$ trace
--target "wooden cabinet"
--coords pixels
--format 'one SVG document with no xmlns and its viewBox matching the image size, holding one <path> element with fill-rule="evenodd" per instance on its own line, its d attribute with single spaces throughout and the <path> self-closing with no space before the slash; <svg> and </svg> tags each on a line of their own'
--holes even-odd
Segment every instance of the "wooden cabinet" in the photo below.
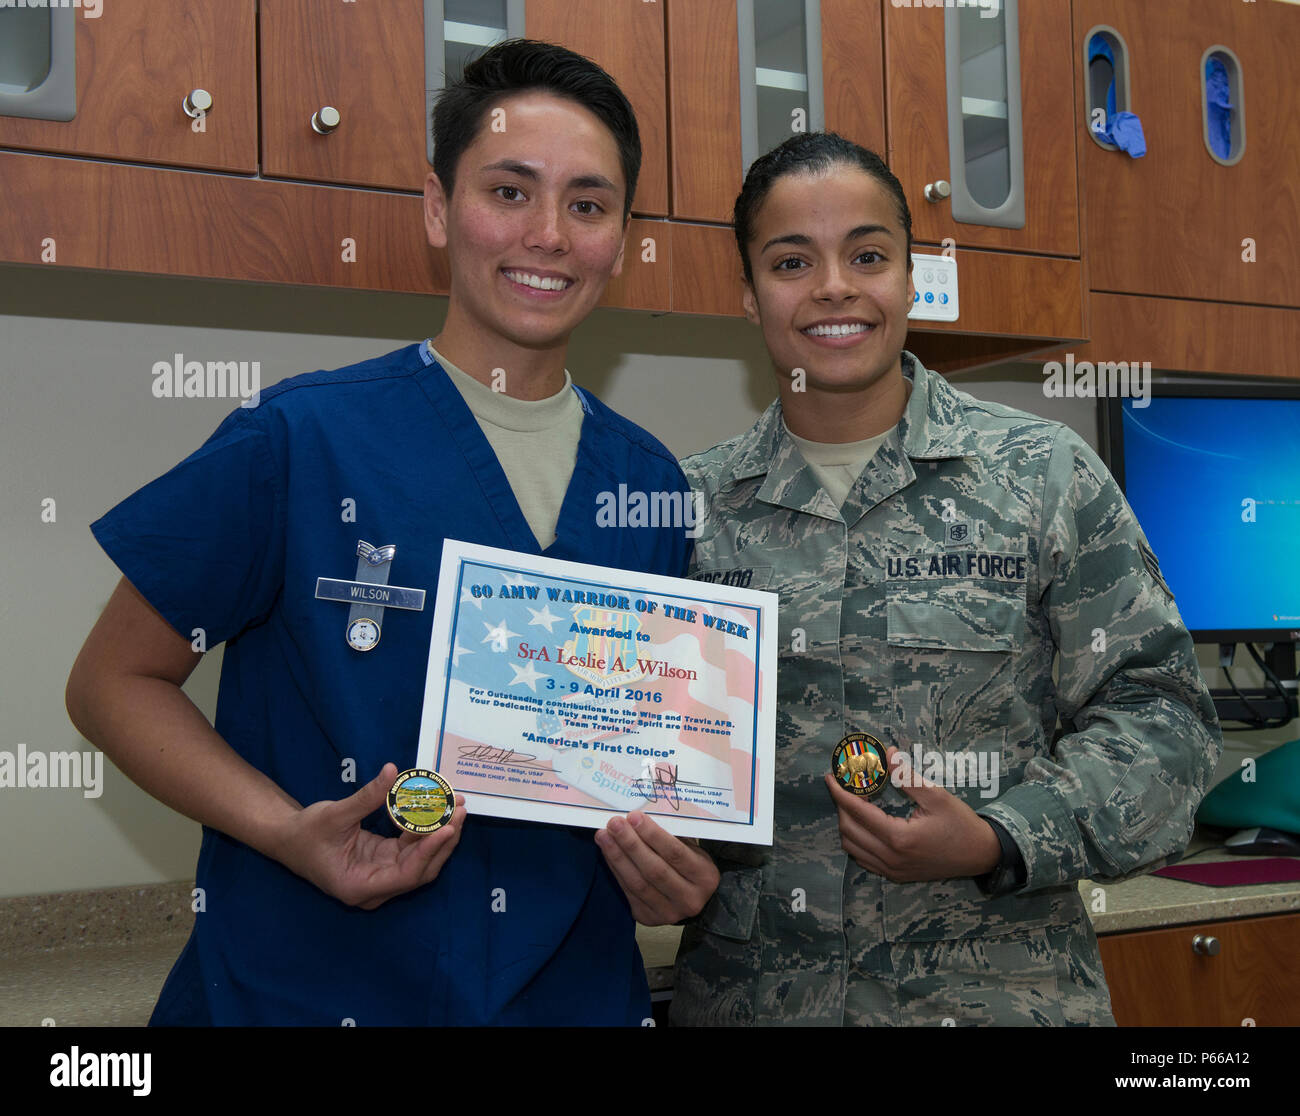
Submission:
<svg viewBox="0 0 1300 1116">
<path fill-rule="evenodd" d="M 1300 914 L 1278 915 L 1100 936 L 1098 940 L 1116 1022 L 1121 1026 L 1300 1026 Z"/>
<path fill-rule="evenodd" d="M 1300 351 L 1300 313 L 1279 307 L 1244 305 L 1222 302 L 1140 296 L 1094 291 L 1090 294 L 1089 344 L 1071 348 L 1076 361 L 1151 361 L 1154 367 L 1198 374 L 1242 375 L 1300 379 L 1296 353 Z M 1049 355 L 1047 359 L 1065 359 L 1063 354 Z"/>
<path fill-rule="evenodd" d="M 321 2 L 317 0 L 262 0 L 259 13 L 263 174 L 267 176 L 422 192 L 429 169 L 424 135 L 425 79 L 422 0 L 384 0 L 383 4 Z M 338 123 L 325 135 L 313 128 L 313 116 L 328 106 L 339 113 Z"/>
<path fill-rule="evenodd" d="M 1085 290 L 1080 254 L 1072 98 L 1042 95 L 1042 89 L 1059 89 L 1072 68 L 1069 0 L 1038 0 L 1020 5 L 1021 78 L 1026 209 L 1025 228 L 1013 229 L 955 221 L 948 205 L 925 201 L 925 183 L 949 177 L 944 9 L 902 8 L 876 0 L 821 0 L 820 43 L 825 127 L 885 156 L 908 194 L 918 252 L 938 252 L 946 237 L 957 244 L 962 307 L 957 323 L 915 322 L 907 344 L 935 368 L 952 371 L 1021 356 L 1085 334 Z M 743 179 L 741 75 L 743 66 L 736 0 L 672 0 L 667 4 L 674 265 L 672 311 L 740 316 L 740 269 L 728 223 Z"/>
<path fill-rule="evenodd" d="M 1300 45 L 1300 7 L 1268 0 L 1255 3 L 1205 3 L 1201 0 L 1162 0 L 1156 20 L 1148 4 L 1127 0 L 1074 0 L 1075 55 L 1081 66 L 1087 34 L 1100 23 L 1116 28 L 1128 46 L 1132 109 L 1142 121 L 1148 151 L 1142 159 L 1103 149 L 1089 138 L 1082 106 L 1075 121 L 1085 199 L 1092 290 L 1277 306 L 1300 306 L 1300 96 L 1295 81 L 1295 57 Z M 1241 61 L 1246 144 L 1240 161 L 1226 167 L 1212 158 L 1204 140 L 1201 78 L 1204 52 L 1214 46 L 1227 46 Z M 1082 98 L 1086 76 L 1076 83 L 1076 98 Z"/>
<path fill-rule="evenodd" d="M 101 270 L 361 289 L 445 293 L 449 280 L 444 253 L 429 248 L 424 235 L 421 197 L 385 191 L 326 188 L 313 185 L 215 174 L 182 174 L 159 168 L 100 161 L 61 159 L 0 150 L 0 181 L 5 184 L 6 204 L 0 207 L 0 260 L 33 265 L 43 263 L 46 238 L 57 248 L 57 265 Z M 112 199 L 112 217 L 86 199 Z"/>
<path fill-rule="evenodd" d="M 821 0 L 823 69 L 826 128 L 886 157 L 885 78 L 885 60 L 881 37 L 883 0 Z"/>
<path fill-rule="evenodd" d="M 105 162 L 57 159 L 0 150 L 0 180 L 6 184 L 8 204 L 0 208 L 0 257 L 8 262 L 39 264 L 47 237 L 57 248 L 58 265 L 116 271 L 446 295 L 451 281 L 445 253 L 431 249 L 425 241 L 421 197 L 385 191 L 323 188 L 303 183 L 273 182 L 223 175 L 182 176 L 162 169 Z M 628 232 L 623 274 L 610 284 L 600 305 L 657 312 L 669 310 L 672 241 L 667 222 L 633 219 Z M 117 216 L 111 224 L 83 205 L 86 196 L 114 198 Z"/>
<path fill-rule="evenodd" d="M 256 0 L 191 0 L 181 8 L 167 8 L 162 19 L 156 0 L 111 0 L 94 20 L 76 12 L 76 116 L 67 122 L 0 116 L 0 147 L 251 174 L 258 169 L 257 135 Z M 182 108 L 187 95 L 200 88 L 212 96 L 212 107 L 196 122 Z"/>
<path fill-rule="evenodd" d="M 740 129 L 738 36 L 735 0 L 666 0 L 670 116 L 669 131 L 672 175 L 670 209 L 672 217 L 693 221 L 727 222 L 743 179 Z"/>
<path fill-rule="evenodd" d="M 926 185 L 954 180 L 950 151 L 944 7 L 884 7 L 885 51 L 889 149 L 887 161 L 904 188 L 913 217 L 915 240 L 940 244 L 947 238 L 962 247 L 992 248 L 1076 257 L 1080 255 L 1073 102 L 1066 85 L 1073 71 L 1069 0 L 1023 0 L 1018 4 L 1020 91 L 1022 122 L 1024 225 L 1019 229 L 955 221 L 950 198 L 926 199 Z M 978 10 L 970 8 L 975 24 L 980 25 Z"/>
<path fill-rule="evenodd" d="M 668 134 L 665 61 L 665 3 L 629 2 L 576 2 L 572 0 L 527 0 L 524 14 L 529 38 L 558 43 L 593 60 L 610 74 L 624 92 L 636 115 L 642 148 L 642 164 L 632 212 L 656 217 L 668 215 Z"/>
<path fill-rule="evenodd" d="M 915 321 L 910 330 L 905 346 L 932 369 L 945 372 L 967 370 L 1055 347 L 1059 339 L 1084 337 L 1084 283 L 1079 260 L 1008 253 L 958 249 L 956 255 L 962 291 L 962 312 L 958 322 Z M 672 221 L 667 225 L 672 235 L 672 312 L 743 318 L 741 265 L 732 230 L 728 227 Z M 918 244 L 917 252 L 938 251 Z"/>
<path fill-rule="evenodd" d="M 907 344 L 932 367 L 948 371 L 1033 355 L 1090 336 L 1075 358 L 1146 360 L 1161 368 L 1293 377 L 1300 326 L 1300 249 L 1300 100 L 1288 69 L 1300 31 L 1300 7 L 1265 0 L 1250 4 L 1163 0 L 1157 20 L 1142 0 L 1019 0 L 1014 40 L 984 47 L 981 10 L 966 9 L 960 38 L 949 38 L 953 9 L 862 0 L 752 4 L 756 27 L 738 0 L 523 0 L 510 8 L 511 32 L 560 43 L 597 61 L 618 81 L 637 113 L 644 154 L 623 276 L 609 286 L 602 306 L 741 317 L 739 264 L 729 224 L 747 159 L 800 126 L 795 101 L 821 105 L 825 126 L 885 155 L 908 196 L 919 253 L 956 243 L 962 315 L 957 322 L 914 321 Z M 38 263 L 46 236 L 56 239 L 58 264 L 377 289 L 446 291 L 447 261 L 425 247 L 418 203 L 429 169 L 423 0 L 347 3 L 328 0 L 196 0 L 162 21 L 152 0 L 114 0 L 97 20 L 76 20 L 78 115 L 68 123 L 0 116 L 8 212 L 0 212 L 0 260 Z M 970 177 L 973 117 L 997 118 L 999 101 L 949 90 L 950 55 L 979 75 L 1000 49 L 1010 63 L 1017 48 L 1020 125 L 1012 128 L 1012 85 L 1003 90 L 1008 135 L 1019 136 L 1023 212 L 981 221 L 926 184 Z M 1099 147 L 1088 134 L 1085 38 L 1100 23 L 1126 40 L 1132 106 L 1145 124 L 1149 151 L 1141 160 Z M 1229 166 L 1210 158 L 1203 137 L 1200 67 L 1207 47 L 1228 47 L 1240 62 L 1248 144 Z M 460 6 L 445 27 L 460 60 L 498 32 L 459 22 L 474 8 Z M 194 88 L 211 93 L 214 105 L 197 124 L 181 108 Z M 949 114 L 955 103 L 965 152 L 954 169 Z M 162 167 L 178 165 L 224 173 L 168 178 Z M 84 200 L 113 198 L 112 237 L 105 210 Z M 46 165 L 23 151 L 63 155 Z"/>
<path fill-rule="evenodd" d="M 672 227 L 666 220 L 653 220 L 633 217 L 627 232 L 622 274 L 609 283 L 598 306 L 668 313 L 671 305 L 671 286 L 675 260 Z"/>
<path fill-rule="evenodd" d="M 426 129 L 425 22 L 423 0 L 387 0 L 381 4 L 341 4 L 326 0 L 263 0 L 260 11 L 264 174 L 270 176 L 421 192 L 429 170 Z M 660 216 L 667 214 L 667 139 L 662 9 L 658 4 L 574 3 L 570 0 L 528 0 L 524 10 L 528 36 L 566 46 L 596 61 L 616 79 L 636 111 L 644 158 L 633 210 Z M 328 105 L 339 113 L 339 121 L 326 135 L 313 128 L 313 116 Z"/>
<path fill-rule="evenodd" d="M 733 231 L 729 227 L 673 221 L 669 225 L 672 237 L 673 265 L 671 276 L 671 308 L 674 313 L 745 317 L 742 302 L 743 276 Z"/>
<path fill-rule="evenodd" d="M 98 21 L 78 21 L 78 116 L 69 124 L 0 116 L 0 147 L 237 170 L 265 177 L 240 181 L 217 175 L 179 178 L 158 169 L 79 159 L 45 159 L 0 151 L 8 205 L 0 212 L 0 261 L 49 263 L 114 270 L 445 294 L 450 279 L 444 254 L 425 245 L 420 202 L 428 166 L 425 130 L 424 6 L 421 0 L 387 0 L 383 5 L 287 0 L 195 0 L 180 19 L 160 21 L 149 0 L 116 0 Z M 663 9 L 655 4 L 610 5 L 601 0 L 529 0 L 525 12 L 529 33 L 589 55 L 616 77 L 636 109 L 643 147 L 642 171 L 634 206 L 663 216 L 668 208 Z M 664 312 L 670 307 L 672 238 L 665 222 L 633 221 L 622 277 L 611 283 L 600 305 Z M 198 132 L 180 107 L 186 91 L 206 87 L 215 101 Z M 323 130 L 313 129 L 312 118 L 328 105 L 339 113 L 338 124 L 316 117 Z M 114 220 L 98 207 L 85 199 L 114 199 Z M 258 151 L 258 77 L 263 145 Z M 326 189 L 313 183 L 366 189 Z"/>
<path fill-rule="evenodd" d="M 730 223 L 735 200 L 744 180 L 741 126 L 741 74 L 736 0 L 666 0 L 670 138 L 672 170 L 671 215 L 684 221 Z M 883 59 L 880 37 L 882 0 L 822 0 L 820 7 L 820 47 L 825 127 L 884 155 L 885 136 L 883 102 Z M 790 3 L 791 12 L 803 5 Z"/>
<path fill-rule="evenodd" d="M 1082 338 L 1086 335 L 1084 278 L 1080 260 L 995 251 L 956 249 L 962 311 L 958 322 L 912 321 L 906 345 L 929 368 L 946 373 L 971 370 L 1010 360 L 1023 359 L 1057 347 L 1057 339 Z M 937 255 L 938 249 L 917 244 L 914 251 Z"/>
</svg>

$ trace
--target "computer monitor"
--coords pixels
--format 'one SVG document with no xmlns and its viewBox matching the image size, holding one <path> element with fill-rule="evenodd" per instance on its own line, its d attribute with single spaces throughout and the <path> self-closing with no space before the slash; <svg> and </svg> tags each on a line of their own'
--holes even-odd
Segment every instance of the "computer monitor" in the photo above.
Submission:
<svg viewBox="0 0 1300 1116">
<path fill-rule="evenodd" d="M 1103 453 L 1148 538 L 1185 623 L 1197 642 L 1234 643 L 1243 642 L 1292 643 L 1300 640 L 1300 385 L 1213 382 L 1201 384 L 1153 384 L 1149 398 L 1111 398 L 1102 402 Z"/>
</svg>

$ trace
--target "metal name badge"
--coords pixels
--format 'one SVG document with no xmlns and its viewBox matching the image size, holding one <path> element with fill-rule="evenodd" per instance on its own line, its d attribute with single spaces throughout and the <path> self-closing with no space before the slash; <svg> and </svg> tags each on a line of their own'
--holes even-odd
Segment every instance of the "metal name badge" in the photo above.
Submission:
<svg viewBox="0 0 1300 1116">
<path fill-rule="evenodd" d="M 319 599 L 351 604 L 345 632 L 348 645 L 358 651 L 370 651 L 376 647 L 381 636 L 384 608 L 423 611 L 426 590 L 388 585 L 389 568 L 397 550 L 395 543 L 378 548 L 361 539 L 357 548 L 358 563 L 355 579 L 351 581 L 321 577 L 317 579 L 315 597 Z"/>
</svg>

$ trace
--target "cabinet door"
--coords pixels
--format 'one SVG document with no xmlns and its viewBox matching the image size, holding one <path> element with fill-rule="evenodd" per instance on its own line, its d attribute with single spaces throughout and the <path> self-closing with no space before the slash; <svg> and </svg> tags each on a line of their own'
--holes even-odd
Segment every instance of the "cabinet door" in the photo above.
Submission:
<svg viewBox="0 0 1300 1116">
<path fill-rule="evenodd" d="M 740 128 L 738 30 L 735 0 L 665 0 L 667 21 L 671 167 L 671 215 L 687 220 L 729 222 L 733 204 L 743 179 Z"/>
<path fill-rule="evenodd" d="M 1011 5 L 1000 8 L 996 19 L 983 19 L 983 8 L 884 7 L 889 165 L 905 189 L 918 241 L 935 243 L 950 238 L 959 245 L 1069 256 L 1080 256 L 1073 100 L 1069 86 L 1073 72 L 1069 0 L 1021 0 L 1016 7 L 1020 35 L 999 41 Z M 1007 218 L 1021 227 L 986 224 L 960 211 L 961 191 L 945 196 L 942 186 L 968 179 L 980 204 L 994 209 L 1004 195 L 998 184 L 1007 175 L 1011 201 L 1022 203 L 1023 213 Z M 964 162 L 953 166 L 951 124 L 966 149 Z M 949 46 L 949 21 L 961 20 L 961 50 Z M 1012 81 L 1003 62 L 1018 54 L 1019 83 Z M 949 102 L 961 105 L 961 121 L 950 121 Z M 1015 128 L 1014 93 L 1019 92 L 1020 129 Z M 949 68 L 957 85 L 950 96 Z M 1021 181 L 1016 177 L 1016 163 L 1024 173 Z"/>
<path fill-rule="evenodd" d="M 672 248 L 671 309 L 674 314 L 697 314 L 743 318 L 743 276 L 732 230 L 713 224 L 699 224 L 675 221 L 670 223 Z"/>
<path fill-rule="evenodd" d="M 430 251 L 423 234 L 421 197 L 386 191 L 342 189 L 224 174 L 181 174 L 163 168 L 103 160 L 78 160 L 0 151 L 0 177 L 8 204 L 0 206 L 0 260 L 34 264 L 46 261 L 47 238 L 57 250 L 57 266 L 265 283 L 445 294 L 450 281 L 444 254 Z M 85 201 L 89 198 L 112 198 L 114 208 L 109 220 Z M 354 249 L 346 259 L 340 248 L 346 237 Z"/>
<path fill-rule="evenodd" d="M 383 4 L 340 4 L 331 0 L 264 0 L 261 8 L 264 172 L 272 176 L 421 191 L 429 168 L 426 129 L 425 0 L 384 0 Z M 568 47 L 598 62 L 617 80 L 637 113 L 644 163 L 634 206 L 638 213 L 667 214 L 667 156 L 662 7 L 644 2 L 612 4 L 604 0 L 528 0 L 523 6 L 526 35 Z M 460 65 L 506 34 L 506 29 L 490 27 L 504 18 L 492 6 L 463 1 L 441 4 L 448 41 L 448 65 Z M 312 124 L 324 107 L 336 109 L 339 122 L 324 121 L 325 135 Z M 481 10 L 484 25 L 471 23 Z"/>
<path fill-rule="evenodd" d="M 595 61 L 618 83 L 636 115 L 642 148 L 642 164 L 633 206 L 634 213 L 661 216 L 668 214 L 667 139 L 664 4 L 634 0 L 528 0 L 525 9 L 527 37 L 559 44 Z"/>
<path fill-rule="evenodd" d="M 1288 378 L 1300 383 L 1300 368 L 1294 356 L 1300 351 L 1300 314 L 1289 308 L 1204 300 L 1191 300 L 1093 291 L 1089 299 L 1089 343 L 1072 349 L 1076 362 L 1149 360 L 1155 368 L 1187 373 Z"/>
<path fill-rule="evenodd" d="M 1142 121 L 1148 153 L 1139 159 L 1102 148 L 1089 137 L 1082 102 L 1076 121 L 1086 205 L 1091 287 L 1095 290 L 1300 307 L 1300 97 L 1295 82 L 1295 57 L 1300 38 L 1300 7 L 1276 2 L 1208 4 L 1194 0 L 1164 0 L 1156 7 L 1127 0 L 1074 0 L 1075 53 L 1082 65 L 1085 38 L 1098 24 L 1115 28 L 1127 44 L 1131 108 Z M 1204 52 L 1219 45 L 1229 48 L 1241 63 L 1241 90 L 1234 126 L 1244 126 L 1245 145 L 1239 160 L 1228 166 L 1214 160 L 1205 142 L 1202 77 Z"/>
<path fill-rule="evenodd" d="M 738 0 L 666 0 L 672 180 L 671 214 L 683 220 L 728 223 L 747 168 L 743 133 L 750 111 L 755 115 L 750 126 L 754 157 L 773 147 L 793 131 L 826 128 L 883 154 L 884 126 L 880 0 L 823 0 L 812 6 L 790 0 L 747 0 L 746 27 L 752 41 L 742 50 Z"/>
<path fill-rule="evenodd" d="M 822 60 L 826 128 L 886 157 L 885 68 L 882 35 L 882 0 L 821 0 Z"/>
<path fill-rule="evenodd" d="M 67 122 L 0 116 L 0 146 L 138 162 L 199 167 L 211 170 L 252 174 L 257 172 L 255 0 L 194 0 L 162 19 L 155 0 L 113 0 L 101 6 L 99 18 L 87 19 L 82 8 L 75 12 L 76 116 Z M 182 108 L 189 93 L 201 89 L 211 96 L 211 108 L 193 118 Z"/>
<path fill-rule="evenodd" d="M 666 313 L 670 308 L 674 254 L 671 227 L 668 221 L 633 218 L 628 228 L 622 274 L 608 285 L 598 306 L 622 309 L 645 310 Z"/>
<path fill-rule="evenodd" d="M 338 3 L 331 0 L 262 0 L 260 7 L 263 173 L 268 176 L 420 191 L 428 171 L 424 133 L 425 89 L 423 0 L 386 0 L 382 3 Z M 327 107 L 338 111 L 337 125 L 317 114 Z M 313 118 L 327 132 L 323 135 L 313 127 Z"/>
<path fill-rule="evenodd" d="M 1295 960 L 1300 939 L 1300 915 L 1291 914 L 1103 936 L 1098 939 L 1116 1022 L 1122 1026 L 1246 1026 L 1294 1026 L 1300 1023 L 1300 967 Z"/>
</svg>

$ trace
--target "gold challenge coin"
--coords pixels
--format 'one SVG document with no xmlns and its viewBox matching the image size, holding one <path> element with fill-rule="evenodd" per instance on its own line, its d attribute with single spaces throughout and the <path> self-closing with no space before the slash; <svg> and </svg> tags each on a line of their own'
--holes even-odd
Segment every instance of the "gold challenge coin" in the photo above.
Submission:
<svg viewBox="0 0 1300 1116">
<path fill-rule="evenodd" d="M 888 777 L 888 765 L 886 757 L 886 747 L 876 737 L 863 733 L 853 733 L 844 737 L 834 751 L 832 761 L 832 771 L 839 785 L 851 793 L 869 798 L 879 793 L 884 787 Z"/>
<path fill-rule="evenodd" d="M 398 827 L 408 832 L 424 835 L 438 830 L 450 820 L 454 811 L 454 794 L 450 784 L 435 771 L 423 769 L 410 769 L 398 775 L 387 796 L 386 804 L 389 815 Z"/>
</svg>

